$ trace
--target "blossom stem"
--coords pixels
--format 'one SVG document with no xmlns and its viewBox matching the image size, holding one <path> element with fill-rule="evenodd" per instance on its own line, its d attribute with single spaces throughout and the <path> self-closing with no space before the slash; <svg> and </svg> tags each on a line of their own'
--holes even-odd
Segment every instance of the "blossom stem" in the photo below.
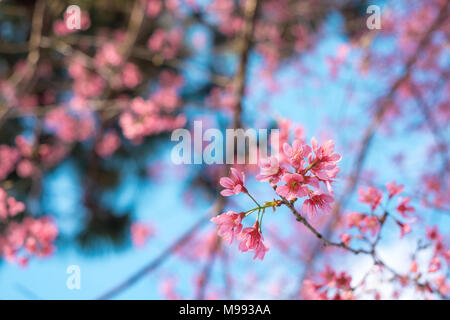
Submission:
<svg viewBox="0 0 450 320">
<path fill-rule="evenodd" d="M 273 208 L 273 207 L 278 205 L 272 201 L 273 202 L 265 202 L 264 205 L 258 205 L 258 207 L 250 209 L 250 210 L 244 212 L 246 217 L 257 210 L 261 211 L 262 209 L 264 214 L 266 208 Z M 259 221 L 259 218 L 258 219 Z"/>
<path fill-rule="evenodd" d="M 303 174 L 305 174 L 310 170 L 318 163 L 317 161 L 313 161 L 307 168 L 302 171 Z"/>
<path fill-rule="evenodd" d="M 265 206 L 262 210 L 262 212 L 261 216 L 259 220 L 259 231 L 262 235 L 262 222 L 265 212 L 265 208 L 266 210 Z"/>
</svg>

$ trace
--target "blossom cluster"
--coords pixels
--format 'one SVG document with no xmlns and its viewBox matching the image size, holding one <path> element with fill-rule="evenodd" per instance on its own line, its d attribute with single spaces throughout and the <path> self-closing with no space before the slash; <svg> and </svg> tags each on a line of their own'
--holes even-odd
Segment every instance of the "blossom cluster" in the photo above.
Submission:
<svg viewBox="0 0 450 320">
<path fill-rule="evenodd" d="M 155 232 L 154 228 L 150 225 L 146 223 L 136 222 L 131 225 L 131 236 L 133 245 L 137 247 L 141 247 L 145 245 L 149 237 L 153 236 Z"/>
<path fill-rule="evenodd" d="M 4 189 L 0 188 L 0 226 L 1 230 L 0 237 L 0 256 L 10 262 L 16 262 L 22 265 L 26 265 L 30 257 L 34 256 L 43 257 L 51 255 L 54 251 L 54 242 L 58 234 L 58 230 L 56 226 L 49 217 L 34 218 L 30 217 L 26 217 L 21 220 L 16 218 L 20 214 L 25 211 L 25 206 L 22 202 L 18 201 L 13 197 L 8 195 Z"/>
<path fill-rule="evenodd" d="M 39 175 L 41 168 L 51 167 L 58 163 L 66 155 L 67 151 L 65 147 L 62 143 L 56 142 L 50 144 L 44 143 L 37 145 L 21 134 L 14 139 L 15 144 L 14 146 L 0 145 L 0 182 L 6 179 L 15 171 L 20 178 L 31 178 L 37 175 Z"/>
<path fill-rule="evenodd" d="M 352 277 L 344 271 L 340 272 L 337 272 L 327 265 L 325 270 L 319 273 L 319 281 L 314 281 L 310 279 L 306 279 L 301 293 L 303 298 L 314 300 L 353 300 L 356 298 L 353 293 L 353 290 L 351 286 Z"/>
<path fill-rule="evenodd" d="M 302 210 L 310 219 L 319 212 L 328 213 L 334 200 L 331 184 L 339 171 L 337 164 L 342 157 L 334 152 L 334 143 L 331 139 L 320 146 L 315 138 L 311 138 L 311 146 L 304 144 L 303 140 L 297 139 L 291 144 L 284 143 L 282 156 L 278 157 L 273 156 L 260 160 L 260 172 L 255 178 L 260 181 L 269 183 L 281 200 L 267 201 L 261 206 L 250 194 L 245 186 L 245 174 L 231 167 L 231 177 L 221 177 L 220 183 L 225 189 L 220 192 L 224 196 L 230 196 L 242 193 L 247 194 L 255 203 L 257 207 L 241 213 L 229 211 L 211 219 L 218 227 L 218 233 L 226 242 L 231 243 L 235 237 L 240 241 L 239 250 L 244 252 L 250 250 L 255 252 L 254 258 L 263 259 L 268 248 L 263 242 L 264 238 L 261 233 L 262 219 L 266 209 L 279 207 L 283 202 L 293 204 L 300 198 L 304 198 Z M 254 212 L 259 213 L 253 227 L 243 228 L 242 220 Z"/>
<path fill-rule="evenodd" d="M 0 188 L 0 222 L 11 217 L 13 217 L 22 212 L 25 210 L 25 206 L 22 202 L 18 201 L 13 197 L 8 195 L 6 191 L 4 189 Z"/>
<path fill-rule="evenodd" d="M 358 235 L 351 235 L 348 233 L 341 234 L 341 240 L 349 247 L 352 237 L 363 238 L 367 238 L 367 233 L 374 237 L 379 235 L 382 227 L 388 218 L 395 222 L 400 229 L 400 238 L 411 232 L 411 224 L 415 222 L 417 218 L 413 216 L 415 208 L 409 205 L 410 197 L 398 197 L 395 210 L 389 210 L 390 203 L 395 196 L 403 194 L 404 186 L 395 184 L 395 180 L 386 184 L 386 202 L 382 206 L 383 196 L 383 191 L 374 187 L 370 186 L 366 189 L 362 188 L 358 190 L 359 196 L 358 201 L 369 206 L 371 212 L 350 212 L 346 217 L 346 227 L 351 229 L 353 227 L 357 229 Z M 400 218 L 397 214 L 401 216 Z"/>
<path fill-rule="evenodd" d="M 181 101 L 178 92 L 183 83 L 183 79 L 179 76 L 171 72 L 163 72 L 160 76 L 158 84 L 158 88 L 147 100 L 140 97 L 135 98 L 130 102 L 130 107 L 124 110 L 119 119 L 119 124 L 122 128 L 125 137 L 133 141 L 139 142 L 146 136 L 159 134 L 165 131 L 169 131 L 184 126 L 186 119 L 183 115 L 174 116 L 172 113 L 177 109 Z"/>
</svg>

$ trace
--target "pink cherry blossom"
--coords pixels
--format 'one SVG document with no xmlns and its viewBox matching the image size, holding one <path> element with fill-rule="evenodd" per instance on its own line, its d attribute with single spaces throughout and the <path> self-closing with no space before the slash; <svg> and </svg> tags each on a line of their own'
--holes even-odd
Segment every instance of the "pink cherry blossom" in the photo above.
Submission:
<svg viewBox="0 0 450 320">
<path fill-rule="evenodd" d="M 324 213 L 329 213 L 332 209 L 330 204 L 334 202 L 334 198 L 328 194 L 322 193 L 319 191 L 315 191 L 310 193 L 308 199 L 304 201 L 302 209 L 308 216 L 310 218 L 314 217 L 317 213 L 319 209 Z"/>
<path fill-rule="evenodd" d="M 223 177 L 220 179 L 220 183 L 225 189 L 221 191 L 221 195 L 224 196 L 229 196 L 236 195 L 242 192 L 247 194 L 247 190 L 244 186 L 245 180 L 245 175 L 243 172 L 239 172 L 236 168 L 231 168 L 231 176 L 229 177 Z"/>
<path fill-rule="evenodd" d="M 23 202 L 18 201 L 13 197 L 8 195 L 6 191 L 4 189 L 0 188 L 0 221 L 1 223 L 1 219 L 6 219 L 9 217 L 13 217 L 22 212 L 25 210 L 25 206 Z"/>
<path fill-rule="evenodd" d="M 341 234 L 340 237 L 341 241 L 347 246 L 351 245 L 350 244 L 350 242 L 352 238 L 349 234 L 345 233 L 343 234 Z"/>
<path fill-rule="evenodd" d="M 377 189 L 374 187 L 368 187 L 367 191 L 360 189 L 358 190 L 359 196 L 358 201 L 368 204 L 371 206 L 371 210 L 375 210 L 381 202 L 382 198 L 382 192 Z"/>
<path fill-rule="evenodd" d="M 138 68 L 135 64 L 131 63 L 126 63 L 123 67 L 122 71 L 121 72 L 121 80 L 123 84 L 126 88 L 135 88 L 140 83 L 142 79 L 142 75 Z"/>
<path fill-rule="evenodd" d="M 120 115 L 119 124 L 121 126 L 124 136 L 129 139 L 138 143 L 138 142 L 142 141 L 143 137 L 160 133 L 184 126 L 186 119 L 184 115 L 180 115 L 176 116 L 164 114 L 161 111 L 158 105 L 151 100 L 145 100 L 141 97 L 137 97 L 132 100 L 128 109 Z"/>
<path fill-rule="evenodd" d="M 311 153 L 309 156 L 309 161 L 312 167 L 311 170 L 319 179 L 326 181 L 330 180 L 336 176 L 339 170 L 337 167 L 337 162 L 341 161 L 341 156 L 334 152 L 334 140 L 329 140 L 319 147 L 316 139 L 313 137 L 311 141 L 312 149 L 314 152 L 315 158 Z"/>
<path fill-rule="evenodd" d="M 307 145 L 303 145 L 301 141 L 299 140 L 294 140 L 294 141 L 291 148 L 290 144 L 284 143 L 283 148 L 285 154 L 289 160 L 290 164 L 296 169 L 300 169 L 301 170 L 306 162 L 306 158 L 310 156 L 311 152 L 311 148 Z"/>
<path fill-rule="evenodd" d="M 16 148 L 5 145 L 0 145 L 0 181 L 6 178 L 14 169 L 17 161 L 19 160 L 20 156 L 19 152 Z"/>
<path fill-rule="evenodd" d="M 348 227 L 350 228 L 354 226 L 361 228 L 363 222 L 366 216 L 366 215 L 355 212 L 351 212 L 353 213 L 349 213 L 347 217 L 348 221 Z"/>
<path fill-rule="evenodd" d="M 393 181 L 386 184 L 387 191 L 388 189 L 389 198 L 391 198 L 394 196 L 399 194 L 403 191 L 404 187 L 403 185 L 397 185 L 395 181 Z"/>
<path fill-rule="evenodd" d="M 286 183 L 286 185 L 278 186 L 276 190 L 277 194 L 284 197 L 288 200 L 294 200 L 295 198 L 304 197 L 308 195 L 308 187 L 303 184 L 304 180 L 303 176 L 297 173 L 291 174 L 287 173 L 282 177 L 282 181 Z"/>
<path fill-rule="evenodd" d="M 396 209 L 403 217 L 408 218 L 407 212 L 413 212 L 415 211 L 414 207 L 408 205 L 410 201 L 410 198 L 406 197 L 407 198 L 401 198 L 399 199 L 399 203 Z"/>
<path fill-rule="evenodd" d="M 16 171 L 19 176 L 23 178 L 32 177 L 33 175 L 37 170 L 37 169 L 33 163 L 33 162 L 27 159 L 22 159 L 17 165 Z"/>
<path fill-rule="evenodd" d="M 113 66 L 119 66 L 123 61 L 121 54 L 119 52 L 119 47 L 117 44 L 111 43 L 106 43 L 99 49 L 97 54 L 95 58 L 96 63 L 100 66 L 104 66 L 105 64 L 109 64 Z"/>
<path fill-rule="evenodd" d="M 400 238 L 403 238 L 405 234 L 407 234 L 411 232 L 411 226 L 407 223 L 403 223 L 399 221 L 396 221 L 397 224 L 400 228 Z"/>
<path fill-rule="evenodd" d="M 105 133 L 101 139 L 97 144 L 95 149 L 97 153 L 98 154 L 102 157 L 106 158 L 112 155 L 117 149 L 120 145 L 120 139 L 116 132 L 112 131 L 110 131 Z"/>
<path fill-rule="evenodd" d="M 371 230 L 372 236 L 375 236 L 378 232 L 380 228 L 380 224 L 378 218 L 375 216 L 371 216 L 373 217 L 366 217 L 363 221 L 363 225 L 361 229 L 362 232 L 364 233 Z"/>
<path fill-rule="evenodd" d="M 250 251 L 252 250 L 255 252 L 254 259 L 259 258 L 257 259 L 263 260 L 265 253 L 270 249 L 263 243 L 264 239 L 262 235 L 259 230 L 259 223 L 256 221 L 253 227 L 244 228 L 238 237 L 238 240 L 241 241 L 239 248 L 242 252 Z"/>
<path fill-rule="evenodd" d="M 429 273 L 433 273 L 438 271 L 440 270 L 442 266 L 441 262 L 439 258 L 435 256 L 436 257 L 433 257 L 429 264 L 428 271 Z"/>
<path fill-rule="evenodd" d="M 418 266 L 417 261 L 412 261 L 410 268 L 410 271 L 413 273 L 417 273 L 418 271 Z"/>
<path fill-rule="evenodd" d="M 160 12 L 162 8 L 162 1 L 160 0 L 147 0 L 146 15 L 150 18 L 155 18 Z"/>
<path fill-rule="evenodd" d="M 154 233 L 154 229 L 148 224 L 143 223 L 139 222 L 136 222 L 132 224 L 131 229 L 131 234 L 133 245 L 137 247 L 141 247 L 144 246 L 150 236 L 151 237 Z"/>
<path fill-rule="evenodd" d="M 228 211 L 217 216 L 210 220 L 218 225 L 218 232 L 217 230 L 218 235 L 222 237 L 225 241 L 231 244 L 234 239 L 236 235 L 240 233 L 243 227 L 241 222 L 244 217 L 244 213 L 237 213 L 232 211 Z"/>
<path fill-rule="evenodd" d="M 276 185 L 280 180 L 280 176 L 284 174 L 284 170 L 280 167 L 278 159 L 273 156 L 266 159 L 261 159 L 259 165 L 260 169 L 260 173 L 256 176 L 256 179 L 263 182 L 266 181 L 270 182 L 272 185 Z"/>
<path fill-rule="evenodd" d="M 10 222 L 5 230 L 0 236 L 0 256 L 3 256 L 8 262 L 18 262 L 24 266 L 31 256 L 44 257 L 50 256 L 55 250 L 53 243 L 58 234 L 58 230 L 51 218 L 45 216 L 38 219 L 27 217 L 20 222 L 14 221 Z"/>
<path fill-rule="evenodd" d="M 335 286 L 336 272 L 328 265 L 326 265 L 324 271 L 320 272 L 318 276 L 323 280 L 322 285 L 325 286 L 331 287 Z"/>
<path fill-rule="evenodd" d="M 183 33 L 181 29 L 176 28 L 167 31 L 163 29 L 157 29 L 152 35 L 149 39 L 147 45 L 150 51 L 155 52 L 160 52 L 165 59 L 170 59 L 174 58 L 177 54 L 181 47 Z"/>
<path fill-rule="evenodd" d="M 446 277 L 444 276 L 438 276 L 434 281 L 434 282 L 437 286 L 439 291 L 442 295 L 445 295 L 449 293 L 450 291 L 450 285 Z"/>
<path fill-rule="evenodd" d="M 70 143 L 77 141 L 84 141 L 93 135 L 95 128 L 94 122 L 92 117 L 88 116 L 80 116 L 70 113 L 63 107 L 59 107 L 48 112 L 45 118 L 45 124 L 48 129 L 56 134 L 62 141 Z"/>
<path fill-rule="evenodd" d="M 350 289 L 350 284 L 352 279 L 353 278 L 345 273 L 344 271 L 336 275 L 335 283 L 336 281 L 336 287 L 339 289 Z"/>
<path fill-rule="evenodd" d="M 433 241 L 439 242 L 442 241 L 442 237 L 438 230 L 437 226 L 432 227 L 432 228 L 427 226 L 427 238 Z"/>
</svg>

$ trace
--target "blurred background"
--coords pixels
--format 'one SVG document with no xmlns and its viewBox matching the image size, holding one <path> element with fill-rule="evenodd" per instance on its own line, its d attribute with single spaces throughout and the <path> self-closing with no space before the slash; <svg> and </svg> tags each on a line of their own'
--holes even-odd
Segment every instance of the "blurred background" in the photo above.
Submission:
<svg viewBox="0 0 450 320">
<path fill-rule="evenodd" d="M 392 181 L 405 186 L 403 197 L 409 197 L 416 211 L 409 232 L 401 238 L 399 224 L 388 220 L 378 247 L 379 255 L 400 273 L 407 274 L 413 259 L 423 266 L 422 279 L 439 287 L 440 294 L 417 289 L 414 284 L 391 281 L 391 277 L 375 270 L 366 287 L 357 292 L 358 298 L 443 298 L 449 291 L 448 259 L 443 258 L 437 271 L 430 272 L 429 264 L 434 255 L 428 243 L 431 228 L 437 225 L 443 245 L 448 249 L 450 224 L 448 141 L 449 137 L 449 1 L 279 0 L 103 0 L 89 1 L 1 0 L 0 5 L 0 188 L 11 212 L 13 204 L 3 193 L 24 204 L 14 215 L 0 217 L 0 299 L 305 299 L 305 279 L 313 279 L 330 264 L 337 272 L 346 271 L 356 286 L 374 266 L 370 258 L 325 247 L 284 208 L 266 216 L 263 234 L 270 249 L 263 261 L 252 259 L 254 255 L 239 252 L 236 244 L 222 244 L 209 218 L 227 210 L 244 211 L 252 207 L 252 201 L 241 195 L 224 199 L 220 195 L 219 178 L 228 174 L 224 165 L 175 165 L 171 158 L 171 133 L 178 128 L 192 129 L 194 120 L 202 120 L 204 128 L 279 128 L 293 137 L 316 138 L 322 143 L 332 138 L 342 159 L 334 188 L 337 205 L 331 214 L 318 216 L 311 222 L 331 239 L 339 239 L 346 214 L 368 210 L 358 199 L 358 189 L 373 186 L 382 190 Z M 260 202 L 270 201 L 276 196 L 270 186 L 254 179 L 259 167 L 250 165 L 240 168 L 246 172 L 246 186 Z M 67 287 L 68 266 L 79 266 L 82 288 L 71 290 Z M 368 18 L 378 11 L 366 11 L 371 4 L 380 10 L 380 28 L 369 28 Z M 75 18 L 78 10 L 65 12 L 71 4 L 80 7 L 79 22 Z M 37 241 L 30 241 L 22 234 L 33 234 Z M 355 239 L 351 245 L 364 245 Z"/>
</svg>

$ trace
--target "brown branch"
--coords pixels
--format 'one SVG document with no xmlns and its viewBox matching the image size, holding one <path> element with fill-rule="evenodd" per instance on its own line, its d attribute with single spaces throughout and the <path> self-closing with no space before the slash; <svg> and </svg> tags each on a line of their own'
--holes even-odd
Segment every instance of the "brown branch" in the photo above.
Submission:
<svg viewBox="0 0 450 320">
<path fill-rule="evenodd" d="M 362 249 L 354 249 L 348 246 L 343 242 L 334 242 L 329 240 L 310 224 L 307 219 L 300 214 L 294 207 L 294 203 L 289 201 L 285 197 L 281 197 L 284 204 L 289 208 L 296 218 L 296 220 L 303 224 L 306 227 L 320 240 L 324 246 L 331 246 L 338 247 L 353 253 L 356 254 L 364 253 L 365 254 L 373 254 L 373 250 L 369 251 Z"/>
<path fill-rule="evenodd" d="M 343 242 L 334 242 L 329 240 L 309 223 L 306 218 L 301 215 L 294 207 L 294 202 L 289 201 L 283 197 L 281 197 L 283 202 L 291 211 L 299 222 L 305 226 L 321 241 L 324 246 L 329 246 L 341 248 L 356 255 L 361 254 L 367 255 L 371 257 L 375 265 L 381 266 L 391 273 L 392 273 L 395 279 L 406 279 L 414 283 L 415 286 L 422 288 L 430 287 L 434 293 L 438 295 L 443 299 L 449 299 L 438 291 L 440 290 L 432 288 L 428 282 L 423 283 L 418 280 L 420 279 L 406 275 L 402 275 L 392 268 L 379 258 L 376 252 L 376 246 L 379 242 L 381 238 L 381 233 L 386 220 L 388 216 L 388 212 L 384 212 L 383 216 L 379 219 L 380 223 L 380 228 L 377 236 L 375 240 L 371 245 L 371 250 L 355 249 L 347 245 Z"/>
<path fill-rule="evenodd" d="M 25 62 L 26 64 L 25 69 L 29 73 L 21 72 L 17 69 L 10 77 L 7 81 L 12 87 L 18 88 L 19 84 L 24 80 L 26 75 L 30 79 L 32 78 L 35 72 L 37 63 L 39 59 L 40 55 L 40 44 L 42 36 L 42 30 L 45 10 L 46 2 L 45 0 L 38 0 L 35 5 L 34 9 L 31 23 L 31 27 L 30 38 L 28 44 L 28 48 L 29 52 L 26 58 Z M 8 105 L 1 108 L 4 110 L 0 110 L 0 127 L 2 126 L 7 116 L 11 111 L 13 107 L 12 105 Z M 26 82 L 24 82 L 22 87 L 26 87 Z"/>
<path fill-rule="evenodd" d="M 242 99 L 245 94 L 248 63 L 249 54 L 253 41 L 253 36 L 258 8 L 260 1 L 256 0 L 250 0 L 246 2 L 244 16 L 244 24 L 240 40 L 241 46 L 241 52 L 237 72 L 234 81 L 234 87 L 237 97 L 237 103 L 234 112 L 234 128 L 241 128 Z"/>
</svg>

